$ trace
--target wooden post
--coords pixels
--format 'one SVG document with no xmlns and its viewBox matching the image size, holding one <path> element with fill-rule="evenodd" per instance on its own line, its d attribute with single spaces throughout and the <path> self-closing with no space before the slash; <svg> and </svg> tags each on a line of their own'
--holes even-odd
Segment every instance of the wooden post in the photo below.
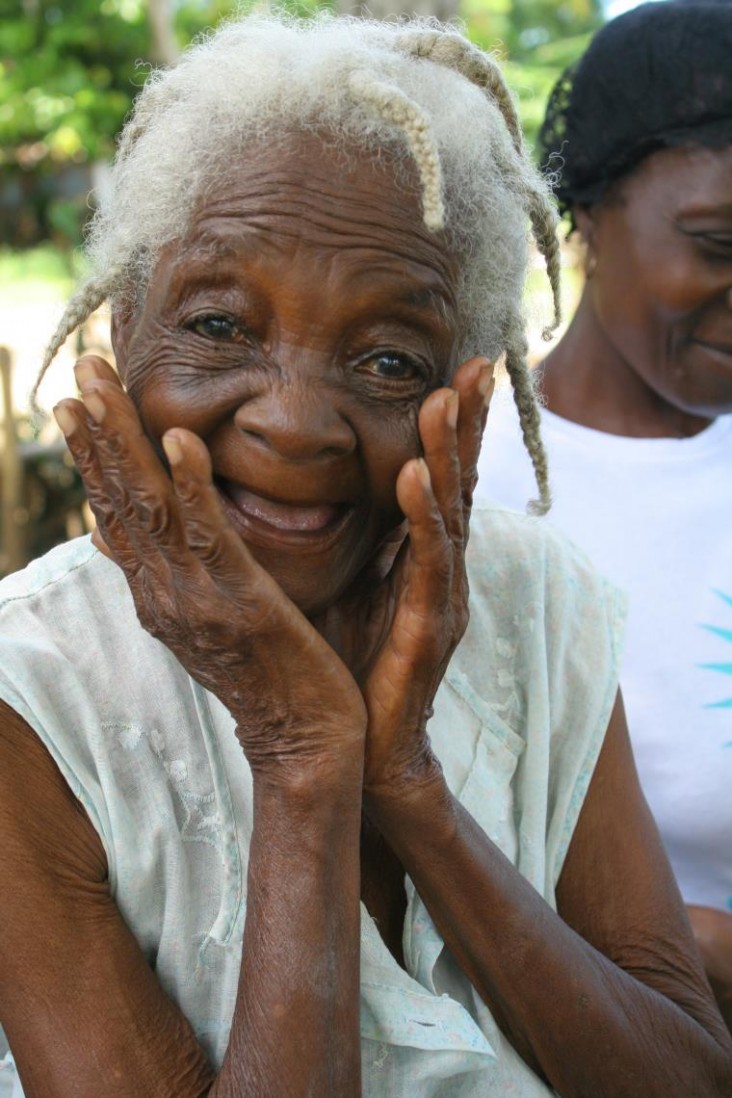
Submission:
<svg viewBox="0 0 732 1098">
<path fill-rule="evenodd" d="M 12 364 L 9 349 L 0 346 L 0 387 L 2 392 L 4 444 L 2 458 L 2 478 L 0 484 L 1 520 L 2 540 L 0 544 L 0 573 L 7 574 L 20 568 L 26 564 L 24 550 L 24 532 L 20 521 L 22 513 L 22 471 L 13 409 L 12 390 Z"/>
</svg>

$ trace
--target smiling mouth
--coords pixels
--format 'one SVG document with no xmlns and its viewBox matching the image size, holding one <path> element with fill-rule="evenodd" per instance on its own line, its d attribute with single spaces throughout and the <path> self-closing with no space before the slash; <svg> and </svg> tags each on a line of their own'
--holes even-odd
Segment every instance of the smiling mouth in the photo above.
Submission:
<svg viewBox="0 0 732 1098">
<path fill-rule="evenodd" d="M 314 504 L 288 503 L 263 497 L 231 481 L 217 480 L 217 486 L 229 513 L 235 511 L 239 524 L 243 523 L 247 529 L 277 536 L 291 537 L 299 541 L 326 538 L 340 529 L 342 522 L 353 508 L 345 503 L 324 503 Z"/>
</svg>

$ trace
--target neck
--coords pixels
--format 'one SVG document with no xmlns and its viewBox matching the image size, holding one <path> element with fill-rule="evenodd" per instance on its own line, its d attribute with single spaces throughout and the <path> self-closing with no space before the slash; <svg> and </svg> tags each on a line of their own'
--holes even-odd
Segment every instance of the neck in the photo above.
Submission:
<svg viewBox="0 0 732 1098">
<path fill-rule="evenodd" d="M 610 340 L 598 321 L 587 286 L 578 308 L 566 333 L 544 361 L 540 386 L 549 410 L 570 421 L 611 434 L 642 438 L 665 437 L 689 437 L 698 433 L 710 423 L 710 419 L 685 412 L 672 405 L 647 385 Z"/>
</svg>

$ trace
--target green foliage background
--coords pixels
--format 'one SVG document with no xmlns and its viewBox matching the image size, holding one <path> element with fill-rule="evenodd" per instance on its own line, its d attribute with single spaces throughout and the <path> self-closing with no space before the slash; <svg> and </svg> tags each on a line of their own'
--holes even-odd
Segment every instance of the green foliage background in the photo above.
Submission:
<svg viewBox="0 0 732 1098">
<path fill-rule="evenodd" d="M 113 155 L 115 138 L 151 65 L 151 41 L 146 0 L 0 0 L 0 208 L 25 199 L 36 209 L 30 232 L 37 238 L 49 237 L 62 246 L 76 245 L 87 210 L 82 194 L 66 197 L 57 185 L 60 174 Z M 506 62 L 509 80 L 518 94 L 529 141 L 536 135 L 548 92 L 560 71 L 582 51 L 590 33 L 602 22 L 600 0 L 463 0 L 461 13 L 471 37 L 483 47 L 496 48 Z M 181 46 L 237 8 L 252 6 L 227 0 L 178 0 L 175 11 L 175 34 Z M 284 7 L 304 15 L 323 5 L 322 0 L 285 0 Z M 21 229 L 15 243 L 23 245 Z"/>
</svg>

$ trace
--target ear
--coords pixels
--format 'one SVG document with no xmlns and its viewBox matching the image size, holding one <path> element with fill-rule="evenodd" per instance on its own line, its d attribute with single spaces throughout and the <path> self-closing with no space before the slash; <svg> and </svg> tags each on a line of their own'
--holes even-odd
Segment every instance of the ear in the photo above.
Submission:
<svg viewBox="0 0 732 1098">
<path fill-rule="evenodd" d="M 573 208 L 572 212 L 573 220 L 580 235 L 583 243 L 588 250 L 592 250 L 596 247 L 597 227 L 597 206 L 592 206 L 578 205 Z"/>
<path fill-rule="evenodd" d="M 574 222 L 579 233 L 584 247 L 584 272 L 586 281 L 594 276 L 598 260 L 598 239 L 599 235 L 598 214 L 598 206 L 575 206 L 572 212 Z"/>
</svg>

